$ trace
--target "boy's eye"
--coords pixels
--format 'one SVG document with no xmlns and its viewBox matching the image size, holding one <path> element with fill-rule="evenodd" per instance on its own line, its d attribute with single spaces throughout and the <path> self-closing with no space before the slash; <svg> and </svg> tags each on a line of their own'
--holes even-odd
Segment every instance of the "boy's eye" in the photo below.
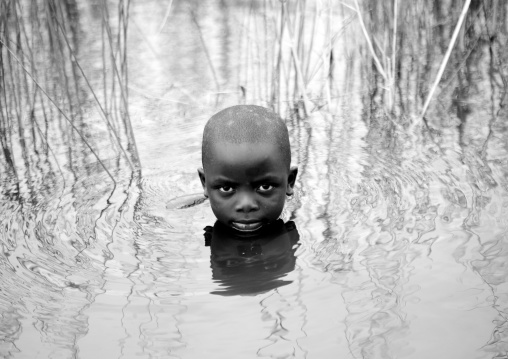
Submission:
<svg viewBox="0 0 508 359">
<path fill-rule="evenodd" d="M 219 191 L 223 193 L 232 193 L 234 190 L 234 188 L 230 186 L 221 186 L 220 188 L 219 186 Z"/>
<path fill-rule="evenodd" d="M 258 187 L 258 189 L 259 192 L 266 192 L 270 191 L 274 188 L 273 186 L 268 184 L 265 184 Z"/>
</svg>

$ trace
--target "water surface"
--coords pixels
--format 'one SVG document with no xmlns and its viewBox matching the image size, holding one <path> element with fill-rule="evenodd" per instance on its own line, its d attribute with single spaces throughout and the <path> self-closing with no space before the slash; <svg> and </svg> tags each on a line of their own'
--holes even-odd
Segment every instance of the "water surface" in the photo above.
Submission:
<svg viewBox="0 0 508 359">
<path fill-rule="evenodd" d="M 506 105 L 507 62 L 507 5 L 497 0 L 472 4 L 439 87 L 423 120 L 420 113 L 464 4 L 453 2 L 399 4 L 396 32 L 393 3 L 362 2 L 362 16 L 387 76 L 381 76 L 361 31 L 357 14 L 350 7 L 329 2 L 292 2 L 283 12 L 280 2 L 193 1 L 55 2 L 42 0 L 2 6 L 2 47 L 0 190 L 0 356 L 7 358 L 254 358 L 506 358 L 508 351 L 508 133 Z M 237 249 L 247 258 L 262 250 L 274 254 L 269 266 L 238 262 L 227 266 L 228 249 L 206 247 L 205 228 L 215 223 L 208 201 L 185 207 L 199 197 L 200 140 L 204 123 L 218 109 L 238 103 L 255 103 L 279 110 L 290 131 L 294 163 L 300 166 L 295 195 L 287 204 L 282 217 L 296 226 L 284 247 L 266 248 L 264 243 Z M 304 77 L 304 97 L 289 44 L 294 44 Z M 9 54 L 7 46 L 26 67 L 32 79 Z M 289 22 L 280 40 L 282 16 Z"/>
</svg>

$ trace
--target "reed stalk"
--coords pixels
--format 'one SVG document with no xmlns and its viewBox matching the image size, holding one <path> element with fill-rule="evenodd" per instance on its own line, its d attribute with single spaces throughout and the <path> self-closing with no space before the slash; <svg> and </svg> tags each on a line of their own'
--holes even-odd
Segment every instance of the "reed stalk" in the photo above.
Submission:
<svg viewBox="0 0 508 359">
<path fill-rule="evenodd" d="M 424 104 L 420 117 L 420 120 L 424 118 L 426 111 L 437 87 L 440 81 L 445 69 L 454 46 L 457 38 L 462 26 L 462 24 L 467 14 L 471 1 L 472 0 L 466 0 L 451 39 L 444 57 L 442 61 L 436 77 Z"/>
<path fill-rule="evenodd" d="M 332 65 L 330 62 L 332 58 L 333 48 L 333 39 L 331 36 L 332 30 L 332 25 L 331 21 L 332 15 L 331 4 L 330 0 L 328 2 L 328 21 L 326 22 L 328 39 L 327 40 L 327 46 L 322 56 L 323 68 L 323 76 L 326 101 L 327 101 L 327 107 L 329 111 L 332 109 L 331 104 L 331 95 L 330 91 L 331 87 L 331 72 L 330 70 Z"/>
<path fill-rule="evenodd" d="M 328 46 L 321 50 L 321 53 L 319 57 L 323 57 L 332 52 L 337 40 L 344 34 L 346 29 L 351 24 L 354 19 L 354 14 L 344 21 L 344 23 L 339 30 L 332 35 Z M 312 81 L 314 77 L 318 74 L 324 63 L 320 61 L 316 62 L 315 66 L 307 77 L 308 81 Z M 332 31 L 330 24 L 330 32 Z"/>
<path fill-rule="evenodd" d="M 293 34 L 291 30 L 291 26 L 288 13 L 287 12 L 287 7 L 286 2 L 282 2 L 283 14 L 286 14 L 285 18 L 285 22 L 288 30 L 289 42 L 291 53 L 293 59 L 296 72 L 296 76 L 298 88 L 300 93 L 303 98 L 304 110 L 306 115 L 309 115 L 311 110 L 311 103 L 307 95 L 306 91 L 306 87 L 303 75 L 301 63 L 299 58 L 294 40 Z"/>
<path fill-rule="evenodd" d="M 355 5 L 354 9 L 357 13 L 360 25 L 360 27 L 365 38 L 367 42 L 368 47 L 372 57 L 374 59 L 375 65 L 377 70 L 383 78 L 384 78 L 386 82 L 388 79 L 385 71 L 375 51 L 371 41 L 369 35 L 362 17 L 359 5 L 358 0 L 354 0 L 354 5 Z"/>
<path fill-rule="evenodd" d="M 173 1 L 174 0 L 169 0 L 169 4 L 168 5 L 162 22 L 159 28 L 158 35 L 160 35 L 166 24 L 169 18 L 171 12 Z"/>
<path fill-rule="evenodd" d="M 56 22 L 61 32 L 70 54 L 75 64 L 79 70 L 93 97 L 95 102 L 99 109 L 99 113 L 113 134 L 119 147 L 132 170 L 136 169 L 130 158 L 123 147 L 120 139 L 117 132 L 113 127 L 108 117 L 106 112 L 102 106 L 95 92 L 84 71 L 74 53 L 68 41 L 64 30 L 61 25 L 58 19 Z"/>
<path fill-rule="evenodd" d="M 391 66 L 392 64 L 391 71 L 391 81 L 394 85 L 395 84 L 396 78 L 396 64 L 397 42 L 397 38 L 398 16 L 398 0 L 394 0 L 394 19 L 392 41 L 392 57 Z"/>
<path fill-rule="evenodd" d="M 74 131 L 78 134 L 102 167 L 111 179 L 116 187 L 116 181 L 108 169 L 84 136 L 81 132 L 62 109 L 58 105 L 49 95 L 45 90 L 33 76 L 10 48 L 10 47 L 5 44 L 1 38 L 0 43 L 4 46 L 11 56 L 16 62 L 30 78 L 33 82 L 46 97 L 54 106 L 70 125 Z"/>
<path fill-rule="evenodd" d="M 205 41 L 202 32 L 201 27 L 198 22 L 197 19 L 196 15 L 194 11 L 191 11 L 191 16 L 192 20 L 195 25 L 199 35 L 200 40 L 212 74 L 216 88 L 216 89 L 219 94 L 220 90 L 220 85 L 218 79 L 218 77 L 209 52 Z"/>
</svg>

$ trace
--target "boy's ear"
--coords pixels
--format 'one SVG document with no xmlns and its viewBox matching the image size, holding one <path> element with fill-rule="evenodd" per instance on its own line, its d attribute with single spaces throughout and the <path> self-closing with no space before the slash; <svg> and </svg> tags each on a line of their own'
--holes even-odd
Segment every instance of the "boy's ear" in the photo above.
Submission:
<svg viewBox="0 0 508 359">
<path fill-rule="evenodd" d="M 208 198 L 208 194 L 207 192 L 205 176 L 203 168 L 198 168 L 198 174 L 204 191 L 204 195 L 207 199 Z"/>
<path fill-rule="evenodd" d="M 290 169 L 288 177 L 288 182 L 286 190 L 286 195 L 291 196 L 289 195 L 293 195 L 294 191 L 294 187 L 296 179 L 298 172 L 298 167 L 296 166 L 291 166 Z"/>
</svg>

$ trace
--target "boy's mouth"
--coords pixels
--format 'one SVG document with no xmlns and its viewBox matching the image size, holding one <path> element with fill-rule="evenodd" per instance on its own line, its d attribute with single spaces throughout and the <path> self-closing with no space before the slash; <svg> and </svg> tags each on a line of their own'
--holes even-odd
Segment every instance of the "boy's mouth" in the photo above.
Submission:
<svg viewBox="0 0 508 359">
<path fill-rule="evenodd" d="M 252 232 L 257 230 L 262 227 L 263 223 L 259 221 L 259 222 L 244 223 L 240 222 L 231 222 L 232 227 L 237 230 L 239 231 L 246 232 Z"/>
</svg>

